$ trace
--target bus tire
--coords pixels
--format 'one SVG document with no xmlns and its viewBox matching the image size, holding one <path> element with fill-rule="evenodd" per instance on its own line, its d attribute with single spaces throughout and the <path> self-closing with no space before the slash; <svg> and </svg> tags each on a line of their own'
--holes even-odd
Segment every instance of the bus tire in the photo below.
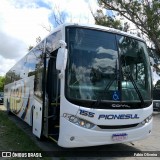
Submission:
<svg viewBox="0 0 160 160">
<path fill-rule="evenodd" d="M 7 109 L 7 115 L 12 115 L 12 112 L 11 111 Z"/>
<path fill-rule="evenodd" d="M 7 106 L 7 112 L 6 110 L 7 114 L 8 115 L 12 115 L 13 114 Z"/>
<path fill-rule="evenodd" d="M 44 141 L 45 139 L 46 138 L 42 135 L 39 137 L 36 136 L 36 139 L 39 141 Z"/>
<path fill-rule="evenodd" d="M 7 114 L 7 115 L 11 115 L 12 113 L 10 110 L 10 104 L 7 98 L 7 112 L 6 110 Z"/>
</svg>

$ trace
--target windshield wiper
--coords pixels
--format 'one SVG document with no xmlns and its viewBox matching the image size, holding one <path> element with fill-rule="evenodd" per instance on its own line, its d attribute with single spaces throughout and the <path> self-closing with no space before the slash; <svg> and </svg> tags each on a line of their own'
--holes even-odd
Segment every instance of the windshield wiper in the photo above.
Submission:
<svg viewBox="0 0 160 160">
<path fill-rule="evenodd" d="M 118 82 L 119 78 L 119 73 L 118 66 L 117 62 L 118 63 L 116 59 L 116 64 L 114 77 L 106 86 L 102 93 L 102 94 L 107 92 L 115 80 Z M 95 103 L 94 102 L 93 106 L 90 107 L 94 108 L 97 108 L 101 102 L 102 100 L 101 95 L 102 97 L 101 93 L 100 95 L 97 99 Z"/>
<path fill-rule="evenodd" d="M 137 93 L 142 105 L 144 105 L 144 101 L 141 93 L 137 86 L 136 82 L 135 81 L 132 76 L 131 71 L 128 71 L 127 69 L 126 62 L 126 58 L 125 60 L 126 56 L 124 54 L 123 56 L 124 63 L 125 69 L 125 71 L 124 71 L 127 77 L 129 77 L 129 78 L 131 81 Z M 121 57 L 122 59 L 122 56 Z M 123 63 L 123 62 L 122 61 L 122 63 Z M 122 70 L 122 72 L 123 72 L 123 71 Z"/>
<path fill-rule="evenodd" d="M 128 76 L 132 83 L 137 93 L 142 105 L 144 105 L 144 101 L 141 93 L 137 86 L 137 85 L 134 79 L 133 78 L 131 73 L 127 73 L 125 72 L 127 76 Z"/>
<path fill-rule="evenodd" d="M 126 75 L 132 83 L 135 90 L 140 100 L 142 105 L 144 105 L 144 101 L 141 93 L 138 87 L 137 86 L 136 82 L 135 81 L 132 76 L 131 72 L 127 71 L 126 70 L 125 68 L 125 73 Z M 119 76 L 119 70 L 117 69 L 117 65 L 116 63 L 115 75 L 113 79 L 107 84 L 103 92 L 104 93 L 106 93 L 109 89 L 115 80 L 117 80 L 118 81 L 120 77 L 119 78 L 120 74 Z M 97 99 L 95 103 L 93 104 L 92 108 L 97 108 L 101 102 L 102 101 L 101 94 Z M 124 59 L 125 61 L 125 58 Z"/>
<path fill-rule="evenodd" d="M 115 76 L 106 86 L 102 93 L 104 93 L 109 90 L 109 89 L 113 83 L 117 78 L 117 74 L 115 74 Z M 93 106 L 90 107 L 92 108 L 97 108 L 101 102 L 102 100 L 101 96 L 99 96 L 96 101 L 93 105 Z"/>
</svg>

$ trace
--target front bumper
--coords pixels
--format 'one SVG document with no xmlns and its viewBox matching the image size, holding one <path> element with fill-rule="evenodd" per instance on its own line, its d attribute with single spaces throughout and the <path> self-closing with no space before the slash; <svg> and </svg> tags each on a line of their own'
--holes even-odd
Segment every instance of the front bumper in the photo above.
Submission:
<svg viewBox="0 0 160 160">
<path fill-rule="evenodd" d="M 152 120 L 151 118 L 150 122 L 140 127 L 136 128 L 123 129 L 115 130 L 114 129 L 108 130 L 103 130 L 99 131 L 90 129 L 86 129 L 71 123 L 64 118 L 62 118 L 62 126 L 61 126 L 59 138 L 58 143 L 60 146 L 68 148 L 76 147 L 93 146 L 109 144 L 122 143 L 134 141 L 146 138 L 148 136 L 151 134 L 152 126 Z M 113 134 L 127 134 L 128 136 L 126 140 L 115 142 L 112 138 Z"/>
</svg>

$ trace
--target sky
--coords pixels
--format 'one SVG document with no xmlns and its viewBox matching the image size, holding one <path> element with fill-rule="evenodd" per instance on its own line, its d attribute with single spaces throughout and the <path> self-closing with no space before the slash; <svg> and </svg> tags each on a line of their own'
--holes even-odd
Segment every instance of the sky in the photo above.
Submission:
<svg viewBox="0 0 160 160">
<path fill-rule="evenodd" d="M 98 7 L 96 0 L 0 0 L 1 4 L 0 5 L 0 76 L 4 76 L 9 69 L 25 55 L 26 55 L 28 51 L 28 47 L 31 45 L 36 45 L 36 38 L 40 36 L 42 39 L 50 33 L 42 26 L 48 27 L 49 25 L 53 31 L 56 26 L 54 19 L 54 12 L 57 13 L 57 9 L 63 13 L 65 22 L 68 22 L 94 24 L 94 20 L 89 9 L 90 5 L 94 12 Z"/>
</svg>

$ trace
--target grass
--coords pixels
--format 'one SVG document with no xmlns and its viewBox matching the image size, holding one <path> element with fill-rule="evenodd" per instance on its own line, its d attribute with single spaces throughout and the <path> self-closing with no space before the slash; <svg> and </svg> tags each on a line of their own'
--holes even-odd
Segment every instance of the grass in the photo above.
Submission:
<svg viewBox="0 0 160 160">
<path fill-rule="evenodd" d="M 23 131 L 19 128 L 9 119 L 7 114 L 3 111 L 0 111 L 0 151 L 19 151 L 26 152 L 24 151 L 28 152 L 26 151 L 33 152 L 37 152 L 35 151 L 41 152 L 42 150 L 35 144 L 33 140 L 31 140 L 29 136 Z M 44 158 L 43 159 L 49 160 L 52 158 Z M 13 158 L 14 160 L 19 158 Z M 35 159 L 39 159 L 37 158 L 32 158 Z"/>
</svg>

